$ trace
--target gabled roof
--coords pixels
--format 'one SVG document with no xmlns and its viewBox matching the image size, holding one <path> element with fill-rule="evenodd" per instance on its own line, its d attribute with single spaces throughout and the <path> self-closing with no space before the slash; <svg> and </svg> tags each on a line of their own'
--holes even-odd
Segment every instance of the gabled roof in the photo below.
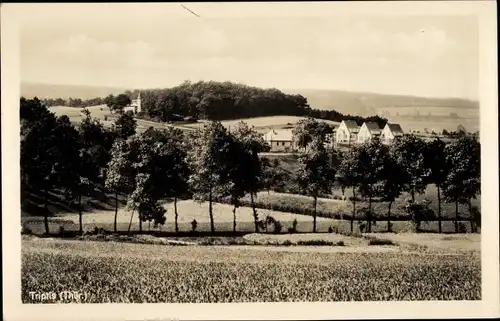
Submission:
<svg viewBox="0 0 500 321">
<path fill-rule="evenodd" d="M 293 134 L 291 130 L 270 130 L 269 132 L 264 135 L 264 139 L 268 141 L 293 141 Z"/>
<path fill-rule="evenodd" d="M 376 134 L 381 132 L 381 130 L 378 124 L 374 122 L 366 122 L 364 123 L 367 128 L 372 134 Z"/>
<path fill-rule="evenodd" d="M 390 130 L 393 134 L 403 134 L 403 131 L 400 125 L 398 124 L 390 124 L 388 122 L 386 126 L 388 126 Z"/>
<path fill-rule="evenodd" d="M 343 120 L 343 121 L 345 125 L 348 129 L 349 131 L 354 132 L 358 132 L 360 128 L 355 121 L 351 120 Z"/>
</svg>

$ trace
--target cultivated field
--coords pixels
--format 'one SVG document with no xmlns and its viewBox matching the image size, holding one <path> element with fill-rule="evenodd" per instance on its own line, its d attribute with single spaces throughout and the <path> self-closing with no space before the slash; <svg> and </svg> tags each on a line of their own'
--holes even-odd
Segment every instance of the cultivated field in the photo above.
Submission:
<svg viewBox="0 0 500 321">
<path fill-rule="evenodd" d="M 100 105 L 96 106 L 93 106 L 85 108 L 90 111 L 92 117 L 99 119 L 102 124 L 106 127 L 111 127 L 114 123 L 118 115 L 111 113 L 109 108 L 105 105 Z M 58 116 L 67 115 L 72 123 L 78 123 L 81 121 L 83 108 L 79 108 L 62 106 L 55 106 L 49 108 L 50 111 L 55 113 L 57 117 Z M 190 130 L 193 128 L 182 125 L 172 125 L 140 119 L 136 119 L 137 123 L 137 131 L 142 132 L 146 130 L 151 127 L 158 129 L 166 128 L 170 126 L 185 130 Z"/>
<path fill-rule="evenodd" d="M 69 290 L 78 291 L 86 295 L 86 302 L 96 303 L 113 302 L 189 302 L 193 303 L 210 302 L 248 302 L 349 301 L 410 300 L 481 300 L 480 257 L 474 254 L 441 255 L 393 253 L 328 253 L 299 251 L 254 250 L 248 248 L 187 246 L 179 247 L 109 242 L 91 242 L 38 239 L 23 239 L 22 254 L 22 302 L 34 303 L 28 295 L 29 291 L 52 291 Z"/>
<path fill-rule="evenodd" d="M 261 117 L 222 121 L 221 123 L 227 128 L 236 126 L 240 121 L 244 121 L 250 126 L 255 126 L 256 131 L 263 132 L 272 129 L 292 128 L 297 122 L 305 118 L 306 117 L 290 116 L 271 116 L 267 117 Z M 98 118 L 102 122 L 104 126 L 109 127 L 113 124 L 117 116 L 111 113 L 109 109 L 106 105 L 86 107 L 91 113 L 92 117 Z M 203 122 L 181 125 L 172 125 L 140 119 L 136 119 L 138 126 L 138 131 L 143 131 L 152 126 L 155 128 L 165 128 L 168 126 L 173 126 L 180 129 L 187 130 L 192 130 L 201 126 Z M 55 112 L 56 116 L 67 115 L 73 123 L 78 123 L 81 119 L 83 108 L 78 108 L 62 106 L 49 107 L 50 112 Z M 331 121 L 317 119 L 320 121 L 325 122 L 336 125 L 340 123 Z"/>
<path fill-rule="evenodd" d="M 292 116 L 270 116 L 268 117 L 260 117 L 240 119 L 234 120 L 222 121 L 223 126 L 228 127 L 232 127 L 236 126 L 239 122 L 244 121 L 250 126 L 254 126 L 256 130 L 260 131 L 264 131 L 272 129 L 288 128 L 292 128 L 296 123 L 305 118 L 306 117 Z M 338 125 L 340 123 L 331 121 L 318 119 L 318 121 L 326 122 L 330 124 Z M 191 124 L 186 126 L 194 127 L 199 126 L 199 124 Z"/>
</svg>

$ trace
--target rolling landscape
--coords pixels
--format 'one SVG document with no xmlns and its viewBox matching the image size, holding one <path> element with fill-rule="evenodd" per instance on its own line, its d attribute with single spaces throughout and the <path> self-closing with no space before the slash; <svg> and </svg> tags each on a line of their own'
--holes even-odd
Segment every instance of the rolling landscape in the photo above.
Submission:
<svg viewBox="0 0 500 321">
<path fill-rule="evenodd" d="M 422 132 L 426 130 L 440 132 L 444 129 L 448 131 L 455 131 L 459 125 L 463 125 L 470 132 L 479 131 L 479 102 L 470 100 L 454 98 L 431 98 L 358 92 L 351 92 L 336 90 L 328 90 L 293 89 L 282 91 L 293 94 L 300 94 L 306 97 L 311 108 L 322 110 L 335 110 L 344 114 L 358 115 L 363 117 L 377 115 L 388 118 L 392 122 L 401 124 L 406 131 L 418 131 Z M 97 97 L 104 97 L 111 94 L 117 95 L 133 88 L 115 88 L 111 87 L 56 85 L 22 82 L 21 87 L 21 95 L 27 98 L 37 97 L 41 99 L 54 98 L 61 98 L 66 99 L 71 98 L 89 99 Z M 272 119 L 264 121 L 262 125 L 263 130 L 276 126 L 280 128 L 289 123 L 294 123 L 294 118 L 290 121 L 276 118 L 276 124 Z M 251 125 L 260 124 L 259 120 L 253 120 Z"/>
<path fill-rule="evenodd" d="M 424 15 L 374 17 L 353 15 L 306 17 L 288 16 L 291 3 L 272 13 L 280 4 L 251 12 L 250 8 L 265 4 L 249 3 L 243 17 L 235 16 L 237 4 L 212 5 L 171 3 L 158 5 L 168 9 L 123 11 L 103 5 L 100 11 L 68 10 L 58 16 L 39 10 L 23 27 L 20 37 L 21 82 L 19 108 L 20 156 L 19 187 L 20 214 L 13 228 L 21 239 L 20 289 L 15 289 L 23 305 L 42 304 L 58 310 L 61 303 L 211 303 L 344 302 L 356 303 L 430 301 L 437 306 L 443 301 L 485 303 L 485 255 L 483 215 L 488 194 L 482 194 L 484 135 L 480 140 L 480 102 L 466 97 L 478 97 L 477 22 L 469 17 Z M 304 14 L 327 3 L 305 4 Z M 207 306 L 184 305 L 196 312 Z M 372 310 L 368 304 L 357 309 L 370 314 Z M 138 8 L 154 4 L 129 4 Z M 290 308 L 287 317 L 297 317 Z M 334 318 L 337 310 L 328 310 Z"/>
</svg>

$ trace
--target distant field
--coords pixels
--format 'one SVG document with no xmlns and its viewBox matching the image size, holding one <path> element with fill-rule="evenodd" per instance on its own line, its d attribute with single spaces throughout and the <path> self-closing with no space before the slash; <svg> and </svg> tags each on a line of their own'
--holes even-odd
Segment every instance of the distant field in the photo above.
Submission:
<svg viewBox="0 0 500 321">
<path fill-rule="evenodd" d="M 412 120 L 404 119 L 396 117 L 389 117 L 389 122 L 398 123 L 401 125 L 403 130 L 408 133 L 412 130 L 417 130 L 423 132 L 427 128 L 429 132 L 434 131 L 440 134 L 444 128 L 448 131 L 456 131 L 458 126 L 462 125 L 470 132 L 474 132 L 480 130 L 479 117 L 475 118 L 461 119 L 454 119 L 450 118 L 425 121 Z"/>
<path fill-rule="evenodd" d="M 96 106 L 93 106 L 85 108 L 90 111 L 92 117 L 99 119 L 104 126 L 109 128 L 113 124 L 117 117 L 117 115 L 111 113 L 109 108 L 105 105 L 100 105 Z M 48 107 L 50 111 L 55 113 L 56 116 L 67 115 L 73 123 L 77 123 L 81 121 L 83 108 L 79 108 L 62 106 L 56 106 L 52 107 Z M 150 126 L 158 129 L 166 128 L 170 125 L 163 123 L 148 121 L 140 119 L 136 119 L 137 123 L 137 130 L 140 132 L 147 130 Z M 186 129 L 190 130 L 193 128 L 183 125 L 174 125 L 174 127 L 181 129 Z"/>
<path fill-rule="evenodd" d="M 232 120 L 222 121 L 221 123 L 226 127 L 232 127 L 236 126 L 239 122 L 243 121 L 250 126 L 254 126 L 258 131 L 259 129 L 264 130 L 274 128 L 280 128 L 288 126 L 292 126 L 301 120 L 307 117 L 291 116 L 270 116 L 268 117 L 261 117 L 251 118 Z M 332 124 L 338 125 L 340 123 L 326 120 L 318 120 Z M 192 124 L 186 126 L 194 127 L 199 126 L 199 124 Z"/>
</svg>

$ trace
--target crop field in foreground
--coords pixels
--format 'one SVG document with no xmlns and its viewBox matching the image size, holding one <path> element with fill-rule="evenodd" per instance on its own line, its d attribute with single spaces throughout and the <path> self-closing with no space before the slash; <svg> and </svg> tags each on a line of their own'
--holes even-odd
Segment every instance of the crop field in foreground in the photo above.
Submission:
<svg viewBox="0 0 500 321">
<path fill-rule="evenodd" d="M 63 241 L 46 239 L 33 241 L 22 240 L 22 302 L 35 303 L 29 296 L 29 291 L 47 292 L 69 290 L 87 294 L 87 303 L 114 302 L 169 302 L 213 303 L 218 302 L 337 301 L 424 300 L 481 300 L 480 256 L 476 255 L 434 255 L 391 253 L 327 253 L 255 250 L 220 247 L 179 247 L 102 242 Z"/>
</svg>

